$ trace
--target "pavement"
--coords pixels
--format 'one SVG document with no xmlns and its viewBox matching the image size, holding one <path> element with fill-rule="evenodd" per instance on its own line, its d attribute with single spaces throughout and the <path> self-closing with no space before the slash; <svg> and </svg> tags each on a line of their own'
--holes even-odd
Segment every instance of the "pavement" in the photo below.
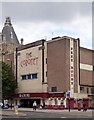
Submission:
<svg viewBox="0 0 94 120">
<path fill-rule="evenodd" d="M 14 115 L 12 114 L 17 115 L 19 114 L 19 116 L 25 116 L 26 114 L 26 112 L 33 112 L 33 109 L 31 108 L 18 108 L 18 113 L 13 110 L 15 109 L 4 109 L 0 110 L 0 116 L 6 115 L 4 116 L 10 115 Z M 68 113 L 68 110 L 67 109 L 63 110 L 55 110 L 41 109 L 37 109 L 36 112 L 41 112 L 54 113 L 59 113 L 63 112 Z M 75 110 L 71 110 L 70 113 L 75 113 L 80 114 L 82 112 L 85 114 L 87 114 L 87 112 L 92 116 L 92 114 L 93 110 L 86 110 L 88 111 L 86 112 L 81 111 L 83 110 L 79 111 L 77 109 Z"/>
<path fill-rule="evenodd" d="M 4 109 L 0 110 L 0 115 L 10 115 L 8 114 L 12 115 L 10 114 L 14 115 L 12 114 L 17 114 L 14 110 L 14 108 L 10 109 Z M 49 113 L 53 112 L 51 113 L 55 112 L 53 113 L 57 112 L 55 113 L 62 112 L 68 112 L 68 109 L 62 110 L 56 110 L 42 109 L 38 109 L 35 111 L 40 112 L 46 112 L 48 113 L 51 112 Z M 18 108 L 18 112 L 19 114 L 24 115 L 24 112 L 31 112 L 29 111 L 33 112 L 33 109 L 31 108 Z M 83 112 L 83 110 L 79 111 L 76 109 L 72 110 L 69 111 L 71 112 Z M 89 109 L 87 110 L 91 115 L 93 111 L 94 110 Z"/>
</svg>

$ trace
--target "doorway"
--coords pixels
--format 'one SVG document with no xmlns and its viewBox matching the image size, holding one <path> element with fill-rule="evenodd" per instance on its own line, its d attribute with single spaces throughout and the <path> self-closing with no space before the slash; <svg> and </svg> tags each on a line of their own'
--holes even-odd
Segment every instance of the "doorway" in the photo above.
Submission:
<svg viewBox="0 0 94 120">
<path fill-rule="evenodd" d="M 34 107 L 33 106 L 33 102 L 36 101 L 37 105 L 40 105 L 40 99 L 21 99 L 20 101 L 21 107 L 30 108 Z"/>
</svg>

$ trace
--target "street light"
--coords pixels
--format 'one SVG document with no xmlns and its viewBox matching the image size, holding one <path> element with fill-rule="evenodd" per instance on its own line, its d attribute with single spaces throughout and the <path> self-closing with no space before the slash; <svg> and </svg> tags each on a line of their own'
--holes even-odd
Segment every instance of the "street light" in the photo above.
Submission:
<svg viewBox="0 0 94 120">
<path fill-rule="evenodd" d="M 10 61 L 11 71 L 11 80 L 12 78 L 12 60 L 11 59 L 7 59 L 7 61 Z M 12 96 L 11 98 L 11 110 L 12 108 Z"/>
</svg>

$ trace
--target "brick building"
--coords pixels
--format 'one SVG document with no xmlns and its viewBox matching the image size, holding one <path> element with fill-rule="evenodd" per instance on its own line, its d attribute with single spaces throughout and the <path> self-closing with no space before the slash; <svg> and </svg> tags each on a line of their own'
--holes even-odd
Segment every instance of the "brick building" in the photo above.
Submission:
<svg viewBox="0 0 94 120">
<path fill-rule="evenodd" d="M 27 107 L 32 107 L 33 101 L 35 101 L 36 99 L 37 104 L 42 104 L 45 102 L 46 105 L 51 107 L 52 106 L 56 107 L 57 106 L 63 105 L 63 106 L 67 107 L 69 103 L 69 99 L 71 102 L 71 108 L 78 105 L 76 103 L 80 101 L 81 103 L 84 102 L 88 103 L 88 107 L 90 107 L 90 102 L 94 93 L 93 76 L 94 78 L 94 64 L 93 60 L 94 56 L 94 51 L 89 49 L 80 47 L 80 40 L 66 36 L 61 37 L 51 38 L 53 39 L 48 41 L 44 40 L 40 40 L 29 44 L 23 45 L 19 44 L 18 40 L 12 25 L 9 17 L 7 17 L 1 34 L 0 35 L 0 48 L 2 56 L 0 59 L 9 64 L 13 63 L 12 64 L 12 68 L 16 71 L 14 71 L 15 75 L 18 85 L 18 87 L 14 96 L 14 101 L 19 102 L 20 100 L 22 106 Z"/>
<path fill-rule="evenodd" d="M 11 18 L 10 17 L 6 17 L 6 18 L 3 29 L 2 30 L 0 36 L 0 48 L 1 52 L 0 50 L 1 56 L 1 60 L 9 64 L 11 64 L 11 60 L 14 65 L 14 52 L 16 49 L 16 47 L 20 46 L 20 44 L 17 37 L 11 22 Z"/>
<path fill-rule="evenodd" d="M 44 101 L 46 105 L 59 105 L 63 104 L 66 108 L 68 106 L 68 102 L 69 98 L 72 104 L 71 107 L 72 109 L 74 105 L 74 100 L 76 104 L 78 100 L 84 101 L 88 101 L 88 106 L 90 107 L 91 98 L 92 94 L 92 87 L 93 89 L 92 78 L 94 73 L 93 68 L 94 65 L 92 60 L 92 56 L 94 51 L 84 48 L 80 47 L 80 40 L 65 36 L 64 37 L 60 37 L 52 38 L 54 39 L 48 41 L 44 40 L 40 40 L 23 46 L 17 48 L 16 53 L 16 60 L 15 65 L 16 65 L 18 88 L 16 92 L 15 99 L 16 100 L 20 101 L 24 107 L 32 107 L 32 103 L 36 100 L 38 105 L 39 104 L 43 104 Z"/>
</svg>

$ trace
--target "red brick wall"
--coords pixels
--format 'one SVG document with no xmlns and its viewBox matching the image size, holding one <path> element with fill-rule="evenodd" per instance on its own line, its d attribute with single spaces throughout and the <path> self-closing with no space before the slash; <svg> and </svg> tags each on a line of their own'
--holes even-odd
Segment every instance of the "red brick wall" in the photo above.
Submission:
<svg viewBox="0 0 94 120">
<path fill-rule="evenodd" d="M 69 59 L 70 61 L 69 57 L 69 53 L 70 55 L 69 50 L 70 50 L 69 47 L 70 45 L 69 40 L 57 40 L 59 41 L 54 41 L 47 44 L 47 67 L 48 75 L 47 73 L 48 85 L 48 90 L 51 91 L 51 87 L 57 87 L 57 91 L 60 92 L 66 92 L 66 90 L 69 90 Z"/>
<path fill-rule="evenodd" d="M 88 49 L 82 48 L 80 48 L 80 63 L 91 65 L 94 65 L 93 62 L 93 56 L 94 52 L 91 52 L 93 51 Z M 87 85 L 92 85 L 90 86 L 94 85 L 93 79 L 94 71 L 84 70 L 80 69 L 80 84 Z"/>
</svg>

